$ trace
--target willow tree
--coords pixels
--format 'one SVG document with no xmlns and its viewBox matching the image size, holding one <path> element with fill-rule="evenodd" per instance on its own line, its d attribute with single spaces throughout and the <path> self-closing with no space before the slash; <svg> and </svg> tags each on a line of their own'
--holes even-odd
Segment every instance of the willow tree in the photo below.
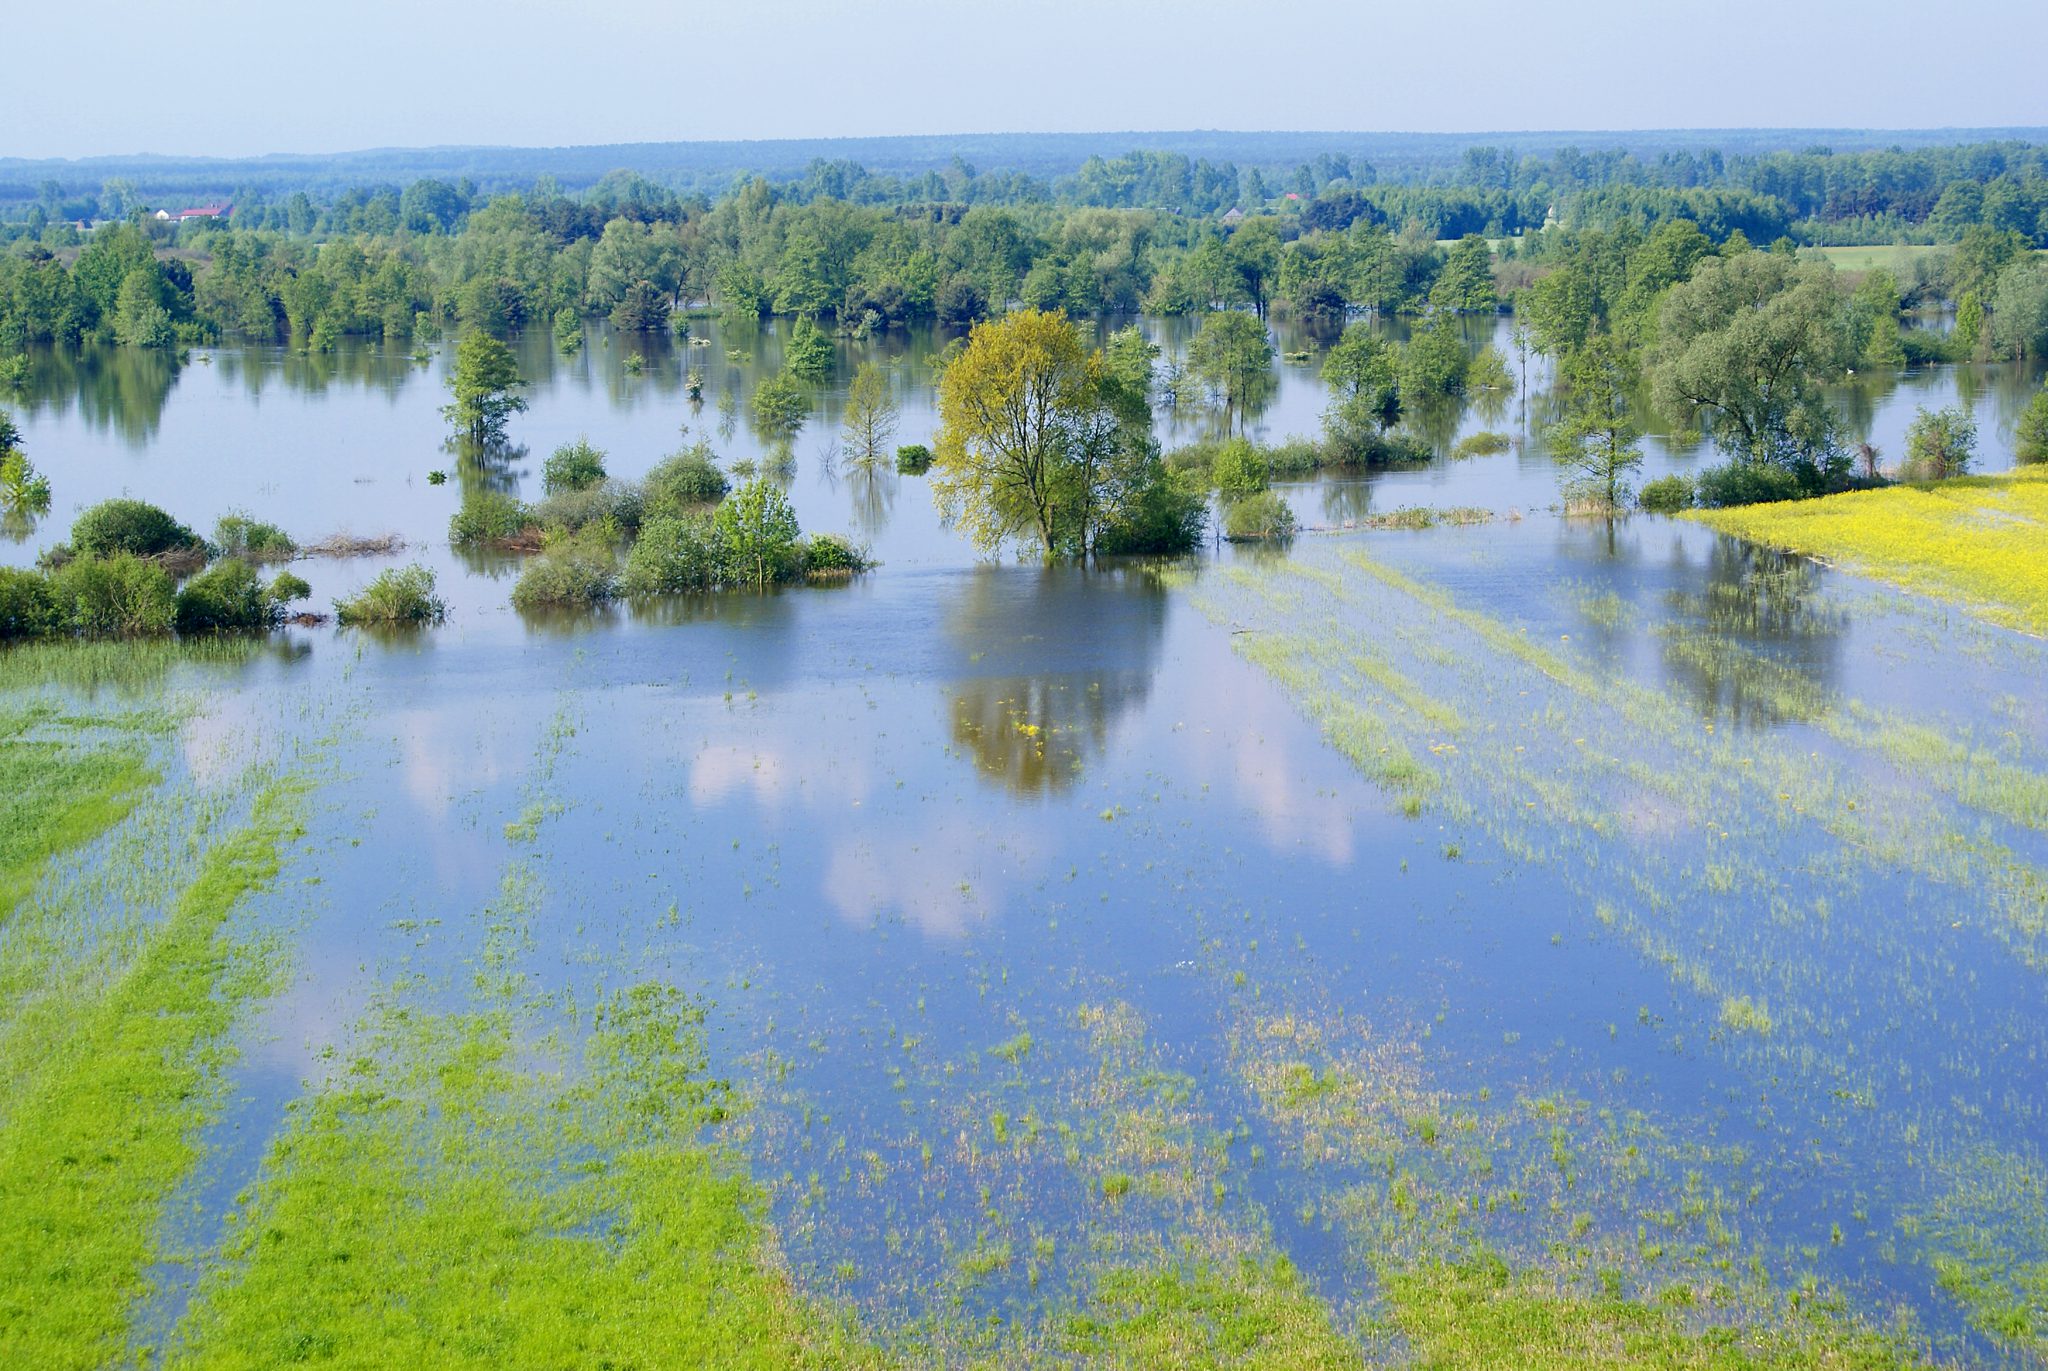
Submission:
<svg viewBox="0 0 2048 1371">
<path fill-rule="evenodd" d="M 946 367 L 939 389 L 940 429 L 936 437 L 931 485 L 939 510 L 985 552 L 993 552 L 1014 537 L 1035 536 L 1049 556 L 1058 548 L 1062 500 L 1068 489 L 1076 422 L 1094 408 L 1098 365 L 1065 313 L 1024 310 L 974 326 L 965 350 Z"/>
</svg>

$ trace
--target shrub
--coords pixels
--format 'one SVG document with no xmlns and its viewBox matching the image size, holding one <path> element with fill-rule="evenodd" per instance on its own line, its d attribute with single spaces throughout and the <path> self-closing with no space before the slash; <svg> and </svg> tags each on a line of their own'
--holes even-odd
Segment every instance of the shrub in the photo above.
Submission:
<svg viewBox="0 0 2048 1371">
<path fill-rule="evenodd" d="M 1224 536 L 1231 541 L 1283 538 L 1293 535 L 1297 528 L 1297 522 L 1291 508 L 1284 499 L 1275 492 L 1263 491 L 1234 502 L 1224 516 Z"/>
<path fill-rule="evenodd" d="M 618 593 L 618 572 L 611 548 L 585 540 L 554 548 L 526 563 L 511 594 L 511 602 L 516 609 L 527 611 L 547 607 L 588 606 L 606 603 Z"/>
<path fill-rule="evenodd" d="M 896 462 L 899 473 L 913 475 L 923 475 L 932 465 L 933 457 L 929 448 L 922 444 L 910 444 L 897 447 Z"/>
<path fill-rule="evenodd" d="M 124 554 L 146 557 L 199 548 L 202 542 L 193 532 L 157 506 L 131 499 L 111 499 L 93 506 L 80 515 L 71 531 L 70 547 L 81 558 L 104 558 Z"/>
<path fill-rule="evenodd" d="M 1197 443 L 1168 451 L 1163 456 L 1162 460 L 1168 471 L 1188 476 L 1196 480 L 1206 489 L 1214 484 L 1212 476 L 1216 447 L 1212 444 Z"/>
<path fill-rule="evenodd" d="M 1209 520 L 1206 488 L 1189 477 L 1162 469 L 1097 536 L 1096 551 L 1106 555 L 1141 554 L 1180 555 L 1194 550 L 1200 543 Z"/>
<path fill-rule="evenodd" d="M 807 575 L 829 577 L 848 576 L 868 570 L 872 563 L 865 551 L 839 535 L 817 534 L 809 538 L 804 544 L 804 564 Z"/>
<path fill-rule="evenodd" d="M 392 625 L 433 623 L 445 618 L 446 605 L 435 593 L 435 576 L 429 568 L 416 564 L 401 568 L 387 569 L 354 596 L 338 601 L 335 606 L 337 621 L 343 625 Z"/>
<path fill-rule="evenodd" d="M 289 603 L 310 598 L 311 586 L 302 578 L 290 572 L 280 572 L 269 587 L 268 594 L 281 608 Z"/>
<path fill-rule="evenodd" d="M 1247 440 L 1241 438 L 1228 441 L 1217 451 L 1211 464 L 1212 479 L 1216 487 L 1226 495 L 1247 495 L 1264 491 L 1268 485 L 1269 469 L 1263 452 Z"/>
<path fill-rule="evenodd" d="M 709 516 L 701 511 L 679 515 L 656 514 L 649 517 L 629 551 L 622 585 L 626 595 L 637 597 L 706 590 L 717 586 L 724 554 Z"/>
<path fill-rule="evenodd" d="M 759 383 L 752 398 L 751 405 L 756 424 L 763 432 L 777 436 L 788 436 L 800 429 L 809 413 L 809 402 L 801 382 L 792 372 L 785 370 Z"/>
<path fill-rule="evenodd" d="M 2015 426 L 2015 460 L 2022 464 L 2048 463 L 2048 383 L 2044 385 L 2023 410 Z"/>
<path fill-rule="evenodd" d="M 1641 489 L 1638 498 L 1642 509 L 1660 513 L 1673 513 L 1694 507 L 1696 499 L 1694 482 L 1690 477 L 1680 474 L 1672 474 L 1646 483 Z"/>
<path fill-rule="evenodd" d="M 237 558 L 227 558 L 193 577 L 176 595 L 174 622 L 180 634 L 261 629 L 273 626 L 282 615 L 281 606 L 268 595 L 247 563 Z"/>
<path fill-rule="evenodd" d="M 1278 444 L 1265 448 L 1264 455 L 1269 479 L 1311 476 L 1326 464 L 1319 444 L 1309 439 L 1298 436 L 1290 436 Z"/>
<path fill-rule="evenodd" d="M 644 510 L 649 518 L 656 515 L 679 516 L 691 510 L 714 504 L 723 499 L 730 488 L 728 478 L 718 467 L 707 445 L 700 443 L 665 459 L 649 472 L 642 484 Z"/>
<path fill-rule="evenodd" d="M 39 636 L 55 632 L 64 626 L 64 617 L 49 578 L 37 572 L 13 568 L 0 568 L 0 640 Z"/>
<path fill-rule="evenodd" d="M 1495 455 L 1510 450 L 1513 442 L 1508 435 L 1498 432 L 1486 431 L 1469 435 L 1461 440 L 1453 447 L 1451 455 L 1460 459 L 1486 455 Z"/>
<path fill-rule="evenodd" d="M 803 571 L 798 520 L 783 491 L 763 478 L 748 482 L 714 510 L 712 521 L 725 557 L 720 578 L 729 584 L 750 584 L 758 587 L 799 576 Z"/>
<path fill-rule="evenodd" d="M 171 576 L 160 566 L 128 552 L 101 558 L 77 558 L 64 565 L 53 577 L 53 589 L 62 617 L 72 627 L 87 634 L 148 633 L 167 631 L 173 624 L 176 594 Z"/>
<path fill-rule="evenodd" d="M 582 490 L 599 485 L 606 479 L 605 454 L 591 445 L 586 439 L 579 438 L 576 442 L 559 447 L 546 459 L 543 469 L 543 490 L 549 495 Z"/>
<path fill-rule="evenodd" d="M 529 511 L 512 495 L 497 490 L 478 490 L 467 495 L 458 511 L 450 518 L 449 541 L 458 546 L 514 542 L 535 527 Z"/>
<path fill-rule="evenodd" d="M 293 539 L 276 525 L 256 520 L 241 512 L 229 512 L 217 521 L 213 542 L 217 555 L 241 559 L 246 562 L 290 559 L 299 550 Z"/>
<path fill-rule="evenodd" d="M 630 537 L 638 528 L 643 518 L 644 499 L 641 487 L 635 483 L 607 480 L 593 486 L 566 490 L 552 495 L 527 510 L 527 517 L 550 534 L 580 534 L 588 529 L 602 529 L 608 538 Z"/>
<path fill-rule="evenodd" d="M 1807 493 L 1796 474 L 1781 467 L 1758 463 L 1732 462 L 1700 471 L 1696 484 L 1696 496 L 1698 505 L 1710 508 L 1772 502 L 1802 498 Z"/>
<path fill-rule="evenodd" d="M 1961 407 L 1949 407 L 1938 411 L 1918 410 L 1908 429 L 1908 452 L 1904 470 L 1911 480 L 1942 480 L 1966 474 L 1973 459 L 1977 430 L 1973 419 Z"/>
</svg>

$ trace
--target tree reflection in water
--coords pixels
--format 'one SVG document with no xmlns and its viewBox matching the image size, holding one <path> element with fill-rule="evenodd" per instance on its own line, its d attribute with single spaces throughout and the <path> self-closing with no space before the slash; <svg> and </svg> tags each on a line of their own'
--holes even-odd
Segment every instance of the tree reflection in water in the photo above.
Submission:
<svg viewBox="0 0 2048 1371">
<path fill-rule="evenodd" d="M 986 569 L 972 576 L 948 615 L 948 636 L 967 656 L 972 673 L 951 681 L 950 720 L 953 743 L 986 776 L 1020 795 L 1053 795 L 1073 785 L 1090 761 L 1104 752 L 1114 723 L 1149 694 L 1165 623 L 1166 593 L 1143 566 L 1107 568 Z"/>
</svg>

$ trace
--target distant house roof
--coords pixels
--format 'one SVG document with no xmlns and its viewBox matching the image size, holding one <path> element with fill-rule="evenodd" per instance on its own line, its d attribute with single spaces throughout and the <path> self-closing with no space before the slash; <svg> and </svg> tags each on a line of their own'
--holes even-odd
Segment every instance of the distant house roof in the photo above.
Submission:
<svg viewBox="0 0 2048 1371">
<path fill-rule="evenodd" d="M 231 204 L 222 202 L 182 209 L 176 213 L 176 218 L 181 221 L 188 219 L 228 217 L 232 208 Z"/>
<path fill-rule="evenodd" d="M 1288 200 L 1293 201 L 1297 201 L 1301 198 L 1299 194 L 1295 192 L 1287 192 L 1285 198 Z"/>
<path fill-rule="evenodd" d="M 1222 216 L 1222 222 L 1228 224 L 1234 224 L 1241 221 L 1245 217 L 1241 208 L 1233 207 Z"/>
</svg>

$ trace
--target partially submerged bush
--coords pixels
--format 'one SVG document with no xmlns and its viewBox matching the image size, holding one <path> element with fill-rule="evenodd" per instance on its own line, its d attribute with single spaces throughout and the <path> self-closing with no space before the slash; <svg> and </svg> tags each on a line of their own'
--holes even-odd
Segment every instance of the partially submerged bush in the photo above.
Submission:
<svg viewBox="0 0 2048 1371">
<path fill-rule="evenodd" d="M 1700 471 L 1696 483 L 1696 499 L 1700 506 L 1712 508 L 1799 499 L 1808 493 L 1795 473 L 1777 466 L 1760 463 L 1732 462 Z"/>
<path fill-rule="evenodd" d="M 629 552 L 622 583 L 626 595 L 640 597 L 707 590 L 719 585 L 724 552 L 708 514 L 698 512 L 679 515 L 657 514 L 648 518 Z"/>
<path fill-rule="evenodd" d="M 468 495 L 450 521 L 449 535 L 450 543 L 457 546 L 504 545 L 521 541 L 532 536 L 536 526 L 530 512 L 513 495 L 497 490 L 479 490 Z"/>
<path fill-rule="evenodd" d="M 37 572 L 13 568 L 0 568 L 0 640 L 41 636 L 59 631 L 64 625 L 64 616 L 49 577 Z"/>
<path fill-rule="evenodd" d="M 1690 477 L 1680 474 L 1672 474 L 1646 483 L 1639 493 L 1638 500 L 1644 510 L 1660 513 L 1673 513 L 1692 508 L 1697 500 L 1694 483 Z"/>
<path fill-rule="evenodd" d="M 576 442 L 559 447 L 546 459 L 543 469 L 543 490 L 549 495 L 586 489 L 602 483 L 606 478 L 605 454 L 580 437 Z"/>
<path fill-rule="evenodd" d="M 580 535 L 587 530 L 603 530 L 603 536 L 613 540 L 631 537 L 642 523 L 644 504 L 642 488 L 636 483 L 606 480 L 594 485 L 555 493 L 525 511 L 527 519 L 551 535 Z"/>
<path fill-rule="evenodd" d="M 264 629 L 274 626 L 283 617 L 283 606 L 266 591 L 249 565 L 238 558 L 227 558 L 193 577 L 177 594 L 173 621 L 181 634 Z"/>
<path fill-rule="evenodd" d="M 224 515 L 218 520 L 212 541 L 217 556 L 237 558 L 250 563 L 273 560 L 286 560 L 296 555 L 298 548 L 293 539 L 276 525 L 254 519 L 243 512 L 235 511 Z"/>
<path fill-rule="evenodd" d="M 619 576 L 612 548 L 597 540 L 577 540 L 555 547 L 526 563 L 511 594 L 512 606 L 523 611 L 552 607 L 592 606 L 610 601 L 617 595 Z"/>
<path fill-rule="evenodd" d="M 822 533 L 811 536 L 804 544 L 804 563 L 806 574 L 815 577 L 835 578 L 851 576 L 868 570 L 873 563 L 865 551 L 839 535 Z"/>
<path fill-rule="evenodd" d="M 79 558 L 104 558 L 124 554 L 148 558 L 202 547 L 199 537 L 165 511 L 143 501 L 116 498 L 94 505 L 79 516 L 72 529 L 69 548 Z"/>
<path fill-rule="evenodd" d="M 86 634 L 129 634 L 163 632 L 172 626 L 175 609 L 174 580 L 160 565 L 128 552 L 106 557 L 79 557 L 67 563 L 51 577 L 54 594 L 65 624 Z"/>
<path fill-rule="evenodd" d="M 1205 485 L 1187 476 L 1161 469 L 1155 479 L 1147 484 L 1097 535 L 1096 552 L 1107 555 L 1140 554 L 1180 555 L 1198 548 L 1207 525 L 1208 505 Z"/>
<path fill-rule="evenodd" d="M 929 447 L 921 443 L 898 446 L 896 453 L 896 465 L 899 473 L 913 475 L 921 475 L 928 471 L 934 461 Z"/>
<path fill-rule="evenodd" d="M 278 574 L 269 587 L 269 595 L 281 607 L 293 602 L 310 598 L 312 592 L 310 584 L 296 574 L 286 571 Z"/>
<path fill-rule="evenodd" d="M 1211 463 L 1212 478 L 1215 486 L 1227 496 L 1249 495 L 1266 490 L 1269 480 L 1269 469 L 1263 451 L 1246 439 L 1238 438 L 1226 442 L 1216 453 Z"/>
<path fill-rule="evenodd" d="M 1224 536 L 1232 541 L 1284 538 L 1297 532 L 1297 522 L 1291 508 L 1278 493 L 1270 491 L 1261 491 L 1234 502 L 1229 507 L 1224 516 Z"/>
<path fill-rule="evenodd" d="M 1450 452 L 1453 458 L 1463 459 L 1476 456 L 1493 455 L 1508 451 L 1512 446 L 1512 440 L 1507 434 L 1491 431 L 1485 431 L 1469 435 L 1456 443 Z"/>
<path fill-rule="evenodd" d="M 675 516 L 716 503 L 725 497 L 730 488 L 728 478 L 718 467 L 708 446 L 700 443 L 664 459 L 649 472 L 642 482 L 642 499 L 646 514 Z"/>
<path fill-rule="evenodd" d="M 445 618 L 446 605 L 435 593 L 435 576 L 429 568 L 416 564 L 401 568 L 387 569 L 355 595 L 336 602 L 335 608 L 337 620 L 342 625 L 396 625 L 433 623 Z"/>
</svg>

